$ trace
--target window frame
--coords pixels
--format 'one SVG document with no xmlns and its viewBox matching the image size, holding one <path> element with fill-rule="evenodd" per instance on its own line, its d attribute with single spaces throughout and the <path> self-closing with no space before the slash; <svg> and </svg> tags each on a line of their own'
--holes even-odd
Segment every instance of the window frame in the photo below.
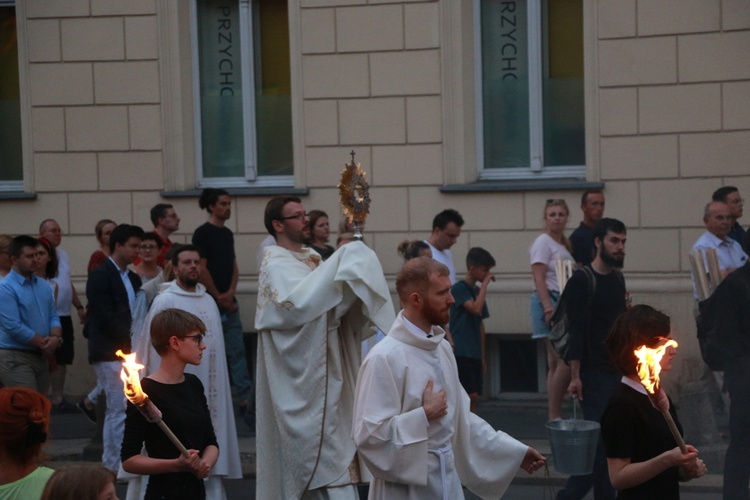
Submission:
<svg viewBox="0 0 750 500">
<path fill-rule="evenodd" d="M 255 46 L 253 34 L 258 27 L 255 22 L 259 16 L 253 0 L 231 0 L 239 3 L 240 39 L 241 69 L 243 96 L 243 122 L 245 175 L 232 177 L 208 177 L 203 175 L 202 127 L 200 89 L 198 33 L 198 0 L 190 0 L 190 44 L 192 63 L 193 107 L 195 170 L 195 182 L 197 188 L 212 187 L 232 188 L 263 187 L 293 187 L 295 174 L 289 175 L 263 176 L 258 174 L 257 142 L 255 92 Z"/>
<path fill-rule="evenodd" d="M 474 0 L 473 20 L 474 48 L 475 125 L 477 177 L 481 181 L 547 179 L 557 179 L 568 178 L 585 179 L 587 175 L 587 165 L 572 165 L 544 167 L 543 100 L 543 33 L 547 30 L 543 23 L 546 19 L 543 15 L 542 0 L 527 0 L 528 52 L 529 58 L 529 134 L 530 166 L 515 168 L 486 168 L 484 150 L 484 109 L 482 75 L 482 59 L 481 0 Z M 588 139 L 588 124 L 589 114 L 584 110 L 584 140 Z M 587 77 L 584 73 L 584 108 L 586 108 Z M 587 23 L 583 18 L 584 31 Z M 584 1 L 584 13 L 587 5 Z M 588 152 L 588 143 L 584 147 Z M 584 47 L 586 45 L 584 32 Z M 588 67 L 584 61 L 584 68 Z"/>
</svg>

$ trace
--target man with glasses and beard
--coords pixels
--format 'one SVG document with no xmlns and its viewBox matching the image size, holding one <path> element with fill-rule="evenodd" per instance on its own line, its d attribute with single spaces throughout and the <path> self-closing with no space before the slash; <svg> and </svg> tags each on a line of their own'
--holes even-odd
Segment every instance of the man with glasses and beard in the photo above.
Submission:
<svg viewBox="0 0 750 500">
<path fill-rule="evenodd" d="M 386 331 L 394 320 L 394 310 L 381 266 L 375 253 L 362 242 L 352 242 L 343 246 L 323 263 L 318 253 L 303 244 L 310 237 L 309 218 L 299 198 L 280 196 L 270 200 L 265 208 L 264 225 L 277 243 L 264 249 L 260 271 L 255 325 L 258 332 L 257 402 L 257 498 L 358 498 L 356 484 L 368 480 L 366 468 L 357 461 L 355 442 L 351 437 L 354 389 L 361 358 L 361 342 L 373 334 L 372 325 Z"/>
<path fill-rule="evenodd" d="M 238 479 L 242 477 L 241 464 L 233 410 L 220 311 L 213 298 L 208 294 L 204 285 L 199 282 L 201 267 L 201 254 L 195 245 L 178 245 L 172 252 L 172 263 L 175 279 L 155 297 L 135 347 L 137 358 L 145 367 L 141 374 L 142 378 L 157 370 L 161 362 L 161 358 L 152 346 L 150 333 L 152 320 L 159 313 L 167 309 L 179 309 L 193 314 L 201 319 L 206 329 L 200 341 L 207 346 L 200 365 L 188 365 L 184 371 L 195 375 L 202 381 L 220 454 L 205 484 L 207 498 L 224 498 L 222 479 Z M 131 483 L 130 489 L 139 482 Z"/>
<path fill-rule="evenodd" d="M 625 225 L 621 221 L 610 218 L 602 218 L 596 225 L 593 232 L 596 255 L 589 267 L 594 279 L 592 284 L 585 270 L 578 270 L 568 282 L 564 292 L 568 298 L 567 314 L 569 321 L 569 349 L 565 361 L 571 366 L 571 379 L 567 392 L 581 401 L 585 419 L 599 422 L 610 398 L 620 383 L 621 376 L 612 363 L 604 342 L 616 318 L 628 308 L 627 292 L 624 279 L 619 269 L 623 267 L 627 234 Z M 593 485 L 595 500 L 614 499 L 616 494 L 609 480 L 606 457 L 600 440 L 597 451 L 592 475 L 570 476 L 564 490 L 558 491 L 557 500 L 582 499 Z M 588 295 L 593 288 L 593 296 Z"/>
</svg>

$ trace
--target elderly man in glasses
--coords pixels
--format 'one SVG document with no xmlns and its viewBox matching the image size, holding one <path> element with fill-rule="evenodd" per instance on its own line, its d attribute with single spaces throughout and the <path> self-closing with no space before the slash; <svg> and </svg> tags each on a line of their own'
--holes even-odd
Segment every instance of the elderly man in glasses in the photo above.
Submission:
<svg viewBox="0 0 750 500">
<path fill-rule="evenodd" d="M 725 203 L 729 207 L 731 216 L 733 221 L 729 232 L 727 236 L 742 245 L 744 245 L 746 230 L 739 224 L 738 219 L 742 217 L 744 201 L 737 187 L 733 186 L 725 186 L 716 190 L 712 196 L 712 201 Z"/>
<path fill-rule="evenodd" d="M 257 498 L 358 498 L 355 484 L 369 479 L 366 468 L 359 463 L 351 433 L 354 392 L 361 356 L 361 341 L 372 335 L 371 324 L 387 332 L 394 319 L 394 310 L 382 269 L 374 252 L 361 242 L 353 242 L 343 246 L 324 262 L 316 252 L 302 244 L 310 236 L 309 219 L 298 197 L 275 197 L 267 204 L 263 222 L 277 244 L 265 248 L 260 269 L 258 300 L 255 325 L 258 332 L 257 407 Z"/>
</svg>

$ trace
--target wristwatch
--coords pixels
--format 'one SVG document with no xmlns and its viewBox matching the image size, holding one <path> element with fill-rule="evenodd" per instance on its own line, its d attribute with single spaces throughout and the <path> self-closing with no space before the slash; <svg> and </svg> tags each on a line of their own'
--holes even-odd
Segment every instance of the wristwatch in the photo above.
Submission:
<svg viewBox="0 0 750 500">
<path fill-rule="evenodd" d="M 51 337 L 57 338 L 59 341 L 59 345 L 62 346 L 64 342 L 62 336 L 52 335 Z"/>
</svg>

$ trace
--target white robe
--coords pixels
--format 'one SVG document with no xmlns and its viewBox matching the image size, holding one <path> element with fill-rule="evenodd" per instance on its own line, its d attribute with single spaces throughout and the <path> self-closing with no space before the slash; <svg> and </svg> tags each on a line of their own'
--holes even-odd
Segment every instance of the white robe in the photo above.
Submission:
<svg viewBox="0 0 750 500">
<path fill-rule="evenodd" d="M 395 315 L 388 288 L 377 255 L 360 241 L 341 247 L 322 265 L 319 255 L 308 248 L 297 254 L 278 246 L 270 246 L 265 249 L 260 275 L 255 327 L 258 331 L 257 408 L 257 498 L 300 498 L 306 490 L 352 483 L 349 472 L 356 450 L 351 434 L 354 386 L 361 359 L 361 341 L 372 334 L 371 323 L 386 331 L 390 327 Z"/>
<path fill-rule="evenodd" d="M 470 400 L 460 384 L 454 356 L 448 342 L 443 342 L 444 332 L 440 327 L 433 327 L 431 339 L 413 325 L 408 325 L 400 313 L 386 338 L 374 347 L 363 362 L 357 381 L 353 435 L 360 456 L 374 477 L 370 487 L 370 499 L 464 499 L 461 483 L 481 498 L 497 498 L 505 492 L 520 465 L 529 447 L 502 432 L 496 431 L 482 419 L 469 411 Z M 433 392 L 445 389 L 447 397 L 447 415 L 429 423 L 422 407 L 423 394 L 429 379 L 434 381 Z M 440 453 L 444 458 L 445 474 L 441 473 Z"/>
<path fill-rule="evenodd" d="M 203 384 L 219 449 L 218 461 L 212 469 L 206 485 L 208 499 L 226 498 L 219 478 L 237 479 L 242 477 L 242 469 L 232 401 L 220 313 L 216 304 L 202 284 L 198 284 L 195 292 L 188 292 L 179 287 L 175 280 L 161 285 L 160 292 L 154 299 L 134 349 L 137 361 L 145 366 L 140 373 L 142 378 L 158 369 L 161 359 L 150 343 L 150 327 L 153 317 L 159 312 L 169 308 L 175 308 L 187 311 L 199 317 L 206 326 L 204 341 L 206 345 L 200 365 L 195 366 L 191 365 L 186 366 L 185 372 L 195 374 Z M 137 491 L 136 485 L 131 480 L 127 498 L 141 498 L 145 492 L 145 480 L 141 486 L 141 491 Z M 132 487 L 136 487 L 136 491 L 131 491 Z"/>
</svg>

